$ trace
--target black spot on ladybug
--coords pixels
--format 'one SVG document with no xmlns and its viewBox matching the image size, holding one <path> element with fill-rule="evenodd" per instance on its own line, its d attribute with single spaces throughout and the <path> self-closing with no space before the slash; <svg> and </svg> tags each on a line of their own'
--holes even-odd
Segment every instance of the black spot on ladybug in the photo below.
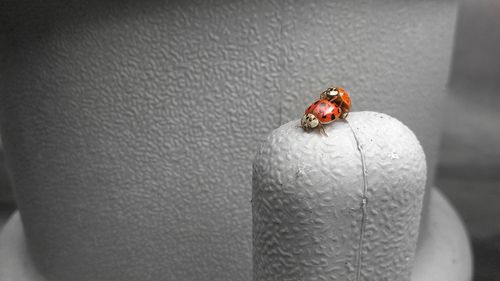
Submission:
<svg viewBox="0 0 500 281">
<path fill-rule="evenodd" d="M 326 115 L 322 115 L 323 120 L 325 117 L 326 119 Z"/>
<path fill-rule="evenodd" d="M 331 120 L 334 120 L 335 119 L 335 115 L 333 113 L 331 116 Z"/>
</svg>

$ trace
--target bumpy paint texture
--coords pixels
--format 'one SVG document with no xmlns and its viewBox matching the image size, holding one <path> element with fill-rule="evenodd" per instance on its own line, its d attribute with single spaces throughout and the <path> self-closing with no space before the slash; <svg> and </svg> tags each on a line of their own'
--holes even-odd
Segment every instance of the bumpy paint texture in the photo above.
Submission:
<svg viewBox="0 0 500 281">
<path fill-rule="evenodd" d="M 404 125 L 388 115 L 372 112 L 353 112 L 348 119 L 359 140 L 365 155 L 368 186 L 366 194 L 367 202 L 363 241 L 359 243 L 363 213 L 361 208 L 364 186 L 361 159 L 351 128 L 342 120 L 325 127 L 329 137 L 325 137 L 316 132 L 307 133 L 297 127 L 298 121 L 292 121 L 273 131 L 261 147 L 254 162 L 253 173 L 253 209 L 254 281 L 290 280 L 410 280 L 410 273 L 415 253 L 426 179 L 426 168 L 424 152 L 414 134 Z M 361 261 L 358 267 L 358 250 L 361 254 Z M 360 279 L 356 278 L 360 268 Z"/>
<path fill-rule="evenodd" d="M 230 281 L 251 279 L 251 163 L 259 142 L 274 129 L 287 122 L 301 117 L 306 107 L 331 83 L 343 84 L 352 95 L 354 111 L 371 110 L 388 113 L 407 124 L 419 138 L 428 156 L 430 172 L 435 163 L 440 131 L 438 124 L 441 101 L 444 96 L 452 44 L 456 7 L 455 1 L 214 1 L 72 1 L 53 0 L 41 2 L 8 0 L 2 9 L 0 77 L 0 115 L 3 142 L 27 239 L 34 263 L 48 280 L 155 280 Z"/>
</svg>

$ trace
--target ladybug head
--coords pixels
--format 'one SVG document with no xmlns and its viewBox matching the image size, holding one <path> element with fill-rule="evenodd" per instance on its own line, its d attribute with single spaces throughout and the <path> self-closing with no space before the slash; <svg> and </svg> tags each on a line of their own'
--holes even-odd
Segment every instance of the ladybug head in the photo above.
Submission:
<svg viewBox="0 0 500 281">
<path fill-rule="evenodd" d="M 305 130 L 310 130 L 315 128 L 319 125 L 319 121 L 313 114 L 309 113 L 304 115 L 301 120 L 301 127 Z"/>
<path fill-rule="evenodd" d="M 332 100 L 338 97 L 344 90 L 343 88 L 339 87 L 330 87 L 324 91 L 320 94 L 320 98 L 323 99 L 327 99 Z"/>
</svg>

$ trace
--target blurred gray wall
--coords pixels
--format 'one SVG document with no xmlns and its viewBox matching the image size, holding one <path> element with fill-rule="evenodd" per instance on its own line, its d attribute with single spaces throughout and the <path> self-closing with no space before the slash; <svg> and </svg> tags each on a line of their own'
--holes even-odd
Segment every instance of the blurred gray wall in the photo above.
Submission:
<svg viewBox="0 0 500 281">
<path fill-rule="evenodd" d="M 472 94 L 479 95 L 483 93 L 479 90 L 490 89 L 498 93 L 496 89 L 500 89 L 500 1 L 496 0 L 462 0 L 460 3 L 459 12 L 451 73 L 450 84 L 455 87 L 471 85 L 470 86 L 480 91 Z"/>
<path fill-rule="evenodd" d="M 446 115 L 446 122 L 440 162 L 443 169 L 447 170 L 451 167 L 460 174 L 480 176 L 487 176 L 496 175 L 500 165 L 500 150 L 498 146 L 500 141 L 500 1 L 496 0 L 463 0 L 460 5 L 450 81 L 450 98 L 445 107 L 448 111 Z"/>
<path fill-rule="evenodd" d="M 475 259 L 474 280 L 497 280 L 500 275 L 499 261 L 500 257 L 500 201 L 500 79 L 500 0 L 461 0 L 459 9 L 450 83 L 450 93 L 444 108 L 446 109 L 443 136 L 440 152 L 439 167 L 437 177 L 437 184 L 457 209 L 464 221 L 471 238 Z"/>
</svg>

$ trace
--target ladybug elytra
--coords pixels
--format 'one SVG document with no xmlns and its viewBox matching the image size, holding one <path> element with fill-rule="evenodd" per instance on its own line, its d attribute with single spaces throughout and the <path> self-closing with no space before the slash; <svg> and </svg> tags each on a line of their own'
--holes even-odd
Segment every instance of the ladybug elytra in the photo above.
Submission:
<svg viewBox="0 0 500 281">
<path fill-rule="evenodd" d="M 342 87 L 330 87 L 320 94 L 320 99 L 316 101 L 307 108 L 301 120 L 301 127 L 305 130 L 311 130 L 319 127 L 321 133 L 326 134 L 324 130 L 323 125 L 331 123 L 339 119 L 345 119 L 350 111 L 351 107 L 351 101 L 348 93 Z"/>
</svg>

